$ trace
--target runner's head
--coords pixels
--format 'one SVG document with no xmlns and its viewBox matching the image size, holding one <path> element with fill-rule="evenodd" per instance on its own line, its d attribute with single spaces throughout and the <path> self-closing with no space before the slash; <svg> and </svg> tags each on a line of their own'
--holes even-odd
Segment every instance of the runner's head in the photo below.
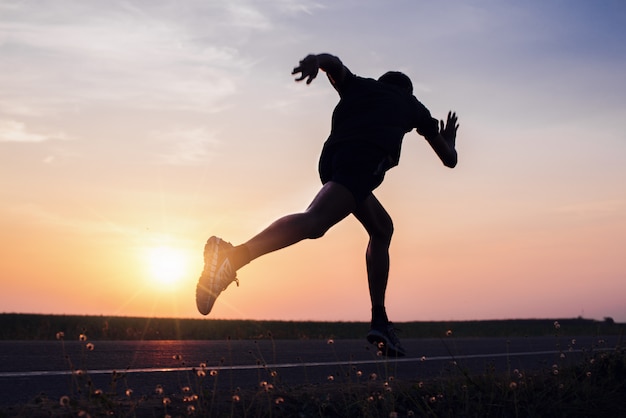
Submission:
<svg viewBox="0 0 626 418">
<path fill-rule="evenodd" d="M 406 90 L 412 94 L 413 90 L 413 86 L 411 81 L 409 77 L 402 73 L 397 71 L 389 71 L 378 78 L 378 81 L 388 84 L 394 85 Z"/>
</svg>

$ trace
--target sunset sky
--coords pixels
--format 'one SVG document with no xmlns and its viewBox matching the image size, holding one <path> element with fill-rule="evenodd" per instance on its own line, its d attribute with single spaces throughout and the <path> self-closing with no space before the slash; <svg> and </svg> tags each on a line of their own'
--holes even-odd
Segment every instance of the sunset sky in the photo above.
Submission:
<svg viewBox="0 0 626 418">
<path fill-rule="evenodd" d="M 278 217 L 305 209 L 319 188 L 317 161 L 338 96 L 323 76 L 308 85 L 294 82 L 290 71 L 308 53 L 328 52 L 339 56 L 355 74 L 375 78 L 388 70 L 400 70 L 412 77 L 416 96 L 440 119 L 451 109 L 459 113 L 458 165 L 453 171 L 443 166 L 423 138 L 414 132 L 405 135 L 402 158 L 375 194 L 391 214 L 395 225 L 387 306 L 392 321 L 582 317 L 626 321 L 626 12 L 626 1 L 395 1 L 211 0 L 176 2 L 160 0 L 115 2 L 0 0 L 0 312 L 202 318 L 194 303 L 195 284 L 202 267 L 202 248 L 208 236 L 217 235 L 235 244 L 244 242 Z M 355 219 L 350 217 L 321 237 L 257 259 L 239 271 L 240 287 L 231 286 L 218 300 L 209 318 L 300 320 L 367 321 L 370 315 L 364 260 L 367 236 Z"/>
</svg>

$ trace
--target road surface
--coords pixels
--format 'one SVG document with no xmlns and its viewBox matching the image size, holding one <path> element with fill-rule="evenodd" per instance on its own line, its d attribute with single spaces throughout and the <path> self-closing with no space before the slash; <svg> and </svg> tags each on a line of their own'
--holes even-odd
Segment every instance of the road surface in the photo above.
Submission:
<svg viewBox="0 0 626 418">
<path fill-rule="evenodd" d="M 274 382 L 290 387 L 308 384 L 367 380 L 375 375 L 379 379 L 395 378 L 418 382 L 439 377 L 462 376 L 463 371 L 470 373 L 483 373 L 488 369 L 506 373 L 516 369 L 523 371 L 549 369 L 551 365 L 579 361 L 592 350 L 610 350 L 618 344 L 618 336 L 601 337 L 575 337 L 475 338 L 412 339 L 402 340 L 409 355 L 399 359 L 386 359 L 378 355 L 375 347 L 362 340 L 303 340 L 161 341 L 0 341 L 0 406 L 13 405 L 31 400 L 41 392 L 54 399 L 70 393 L 91 381 L 92 387 L 110 392 L 115 379 L 115 393 L 124 394 L 126 389 L 132 389 L 134 396 L 153 395 L 158 384 L 165 392 L 180 393 L 181 387 L 201 385 L 229 390 L 258 387 L 265 382 Z"/>
</svg>

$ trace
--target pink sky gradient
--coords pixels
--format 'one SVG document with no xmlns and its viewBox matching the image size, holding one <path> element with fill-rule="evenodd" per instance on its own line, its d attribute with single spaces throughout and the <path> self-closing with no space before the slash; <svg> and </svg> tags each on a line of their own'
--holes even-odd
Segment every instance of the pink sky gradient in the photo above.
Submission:
<svg viewBox="0 0 626 418">
<path fill-rule="evenodd" d="M 310 3 L 298 0 L 273 2 L 127 2 L 111 5 L 64 1 L 4 1 L 0 6 L 0 262 L 0 312 L 186 317 L 199 318 L 194 301 L 195 282 L 202 267 L 202 247 L 211 234 L 240 244 L 281 215 L 304 210 L 320 186 L 315 167 L 338 96 L 322 76 L 309 86 L 294 83 L 290 71 L 306 53 L 329 52 L 338 55 L 355 74 L 374 77 L 394 68 L 412 77 L 416 96 L 440 119 L 452 108 L 460 115 L 459 164 L 454 170 L 444 168 L 419 134 L 406 134 L 400 166 L 389 172 L 383 186 L 375 192 L 395 221 L 387 310 L 394 321 L 582 317 L 626 322 L 626 178 L 624 121 L 626 117 L 625 49 L 626 5 L 621 2 L 516 3 L 452 2 L 445 5 L 400 0 L 393 9 L 375 1 Z M 240 271 L 241 287 L 231 287 L 218 299 L 211 318 L 364 321 L 370 318 L 364 260 L 367 236 L 354 219 L 347 219 L 323 237 L 262 257 Z M 156 280 L 154 248 L 169 248 L 176 256 L 178 275 L 169 284 Z"/>
</svg>

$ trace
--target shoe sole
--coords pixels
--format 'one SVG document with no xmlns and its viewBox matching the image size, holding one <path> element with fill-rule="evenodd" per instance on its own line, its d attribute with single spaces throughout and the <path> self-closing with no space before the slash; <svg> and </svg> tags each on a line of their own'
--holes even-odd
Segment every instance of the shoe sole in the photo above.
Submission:
<svg viewBox="0 0 626 418">
<path fill-rule="evenodd" d="M 205 246 L 204 258 L 205 262 L 205 271 L 208 264 L 209 270 L 205 280 L 203 280 L 205 277 L 204 270 L 198 282 L 196 290 L 196 302 L 198 310 L 202 315 L 208 315 L 212 309 L 214 303 L 217 297 L 211 290 L 211 283 L 216 280 L 216 273 L 218 257 L 219 245 L 221 239 L 216 237 L 211 237 Z M 213 248 L 212 252 L 207 258 L 207 247 L 212 244 Z M 198 299 L 198 290 L 205 294 L 202 300 Z"/>
</svg>

